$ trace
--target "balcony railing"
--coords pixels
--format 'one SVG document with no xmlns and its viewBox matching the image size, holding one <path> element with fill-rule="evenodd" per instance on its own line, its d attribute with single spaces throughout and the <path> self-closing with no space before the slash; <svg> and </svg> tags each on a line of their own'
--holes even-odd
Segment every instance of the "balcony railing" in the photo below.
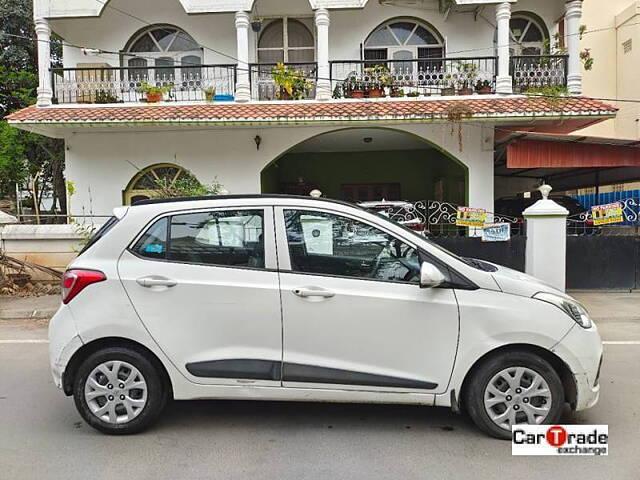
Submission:
<svg viewBox="0 0 640 480">
<path fill-rule="evenodd" d="M 512 56 L 510 62 L 510 70 L 513 81 L 513 89 L 515 93 L 519 93 L 526 92 L 528 89 L 551 86 L 559 86 L 563 87 L 567 85 L 568 55 L 542 55 L 540 56 Z"/>
<path fill-rule="evenodd" d="M 145 90 L 149 87 L 162 87 L 162 101 L 185 101 L 230 100 L 234 98 L 238 69 L 237 65 L 196 65 L 187 67 L 123 67 L 55 68 L 51 69 L 54 103 L 116 103 L 149 101 Z M 428 58 L 409 60 L 347 60 L 330 62 L 330 79 L 334 98 L 374 98 L 382 96 L 401 97 L 490 94 L 496 91 L 497 57 L 476 57 L 472 58 Z M 249 77 L 252 101 L 315 99 L 318 72 L 317 63 L 290 63 L 281 68 L 275 63 L 249 65 Z M 512 56 L 510 64 L 514 93 L 522 93 L 535 87 L 566 86 L 568 55 L 544 55 L 540 56 Z"/>
<path fill-rule="evenodd" d="M 412 96 L 452 95 L 489 94 L 495 92 L 496 57 L 478 57 L 476 58 L 430 58 L 407 60 L 388 60 L 334 61 L 330 62 L 331 79 L 334 97 L 358 98 L 365 97 L 378 97 L 383 93 L 393 97 Z"/>
<path fill-rule="evenodd" d="M 281 71 L 278 70 L 280 64 L 274 63 L 258 63 L 250 64 L 251 99 L 255 100 L 292 100 L 311 99 L 315 98 L 315 90 L 317 79 L 317 63 L 286 63 Z M 290 88 L 277 84 L 276 79 L 278 72 L 284 81 L 283 84 L 287 83 Z"/>
<path fill-rule="evenodd" d="M 146 101 L 145 86 L 163 87 L 163 97 L 165 101 L 194 101 L 205 100 L 213 95 L 232 97 L 234 93 L 236 77 L 236 65 L 199 65 L 186 67 L 135 67 L 55 68 L 51 69 L 54 103 L 107 103 L 140 102 Z"/>
</svg>

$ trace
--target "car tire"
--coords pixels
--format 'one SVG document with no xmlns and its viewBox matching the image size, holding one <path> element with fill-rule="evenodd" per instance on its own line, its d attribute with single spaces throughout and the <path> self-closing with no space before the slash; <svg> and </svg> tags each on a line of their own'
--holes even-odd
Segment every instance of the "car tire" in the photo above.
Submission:
<svg viewBox="0 0 640 480">
<path fill-rule="evenodd" d="M 565 401 L 564 389 L 560 377 L 550 364 L 539 356 L 529 352 L 513 351 L 490 357 L 476 368 L 464 395 L 464 404 L 471 418 L 481 430 L 494 437 L 502 439 L 511 439 L 511 425 L 524 423 L 537 424 L 556 424 L 560 418 Z"/>
<path fill-rule="evenodd" d="M 137 433 L 147 428 L 156 421 L 166 405 L 167 392 L 158 369 L 145 355 L 133 349 L 124 347 L 110 347 L 95 352 L 83 361 L 76 374 L 73 387 L 74 400 L 78 411 L 86 422 L 94 428 L 104 433 L 118 435 Z"/>
</svg>

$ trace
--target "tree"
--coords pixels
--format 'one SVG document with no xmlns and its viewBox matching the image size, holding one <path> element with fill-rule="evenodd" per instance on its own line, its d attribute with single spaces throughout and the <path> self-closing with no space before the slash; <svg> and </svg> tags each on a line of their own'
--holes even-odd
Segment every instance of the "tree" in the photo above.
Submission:
<svg viewBox="0 0 640 480">
<path fill-rule="evenodd" d="M 66 197 L 64 175 L 64 141 L 11 128 L 3 118 L 10 113 L 35 103 L 38 82 L 37 51 L 37 43 L 35 38 L 31 0 L 0 0 L 0 197 L 15 196 L 15 183 L 23 183 L 31 176 L 38 175 L 38 188 L 46 190 L 51 189 L 62 213 L 66 213 Z M 59 64 L 61 57 L 61 40 L 52 36 L 52 64 Z"/>
</svg>

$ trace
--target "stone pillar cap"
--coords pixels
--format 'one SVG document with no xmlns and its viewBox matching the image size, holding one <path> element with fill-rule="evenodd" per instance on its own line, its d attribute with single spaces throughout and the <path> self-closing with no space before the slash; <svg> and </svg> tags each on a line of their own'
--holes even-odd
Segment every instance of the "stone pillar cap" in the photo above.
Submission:
<svg viewBox="0 0 640 480">
<path fill-rule="evenodd" d="M 527 217 L 534 216 L 562 216 L 566 217 L 569 213 L 567 209 L 550 199 L 548 197 L 552 189 L 552 187 L 546 184 L 542 184 L 538 189 L 541 193 L 543 198 L 524 210 L 523 216 Z"/>
</svg>

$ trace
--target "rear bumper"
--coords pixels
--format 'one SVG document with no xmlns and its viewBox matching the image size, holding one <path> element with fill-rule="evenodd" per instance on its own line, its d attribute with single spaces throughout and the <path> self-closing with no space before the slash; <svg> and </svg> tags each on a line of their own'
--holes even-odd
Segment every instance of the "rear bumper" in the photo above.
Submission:
<svg viewBox="0 0 640 480">
<path fill-rule="evenodd" d="M 71 312 L 67 306 L 62 305 L 51 320 L 49 326 L 49 357 L 50 367 L 54 382 L 58 388 L 62 388 L 62 382 L 63 376 L 69 362 L 73 355 L 83 344 L 81 339 L 77 332 Z"/>
</svg>

